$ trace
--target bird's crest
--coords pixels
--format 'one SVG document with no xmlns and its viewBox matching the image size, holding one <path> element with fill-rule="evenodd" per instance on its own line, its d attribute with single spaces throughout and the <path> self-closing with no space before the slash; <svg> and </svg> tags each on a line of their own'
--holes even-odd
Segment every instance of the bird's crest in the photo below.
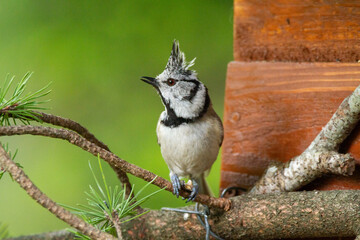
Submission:
<svg viewBox="0 0 360 240">
<path fill-rule="evenodd" d="M 171 54 L 167 63 L 166 68 L 167 69 L 171 72 L 177 72 L 181 74 L 190 75 L 196 72 L 193 70 L 189 70 L 189 68 L 193 66 L 195 63 L 195 58 L 189 62 L 186 62 L 185 55 L 180 49 L 178 40 L 174 40 L 173 43 Z"/>
</svg>

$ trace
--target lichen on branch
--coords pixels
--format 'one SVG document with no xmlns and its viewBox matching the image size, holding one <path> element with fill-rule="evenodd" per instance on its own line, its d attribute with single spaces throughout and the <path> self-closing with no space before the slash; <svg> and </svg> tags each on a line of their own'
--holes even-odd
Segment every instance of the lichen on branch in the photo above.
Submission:
<svg viewBox="0 0 360 240">
<path fill-rule="evenodd" d="M 359 122 L 360 114 L 360 86 L 358 86 L 352 94 L 343 101 L 330 120 L 309 146 L 301 155 L 295 157 L 288 162 L 278 166 L 272 166 L 267 169 L 261 178 L 250 191 L 251 194 L 287 191 L 294 191 L 304 186 L 324 174 L 329 173 L 343 175 L 347 176 L 352 174 L 355 169 L 355 160 L 348 154 L 341 154 L 337 152 L 341 144 L 348 136 Z"/>
</svg>

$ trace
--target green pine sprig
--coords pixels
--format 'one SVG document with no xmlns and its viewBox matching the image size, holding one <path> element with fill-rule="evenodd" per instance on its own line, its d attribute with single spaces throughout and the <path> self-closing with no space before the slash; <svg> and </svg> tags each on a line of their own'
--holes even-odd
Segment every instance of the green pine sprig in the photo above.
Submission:
<svg viewBox="0 0 360 240">
<path fill-rule="evenodd" d="M 33 93 L 24 94 L 27 84 L 32 74 L 33 73 L 27 72 L 21 80 L 16 86 L 11 96 L 7 100 L 6 98 L 13 83 L 15 78 L 14 76 L 10 78 L 7 75 L 3 86 L 0 90 L 0 126 L 11 125 L 10 120 L 11 118 L 13 122 L 16 125 L 16 120 L 20 120 L 23 124 L 29 124 L 30 121 L 36 121 L 41 122 L 35 110 L 42 110 L 47 109 L 40 106 L 40 105 L 49 101 L 50 100 L 38 100 L 41 98 L 49 94 L 51 90 L 48 90 L 50 83 L 44 87 L 37 91 Z"/>
<path fill-rule="evenodd" d="M 96 189 L 90 185 L 90 191 L 85 193 L 87 197 L 88 204 L 86 205 L 78 204 L 78 207 L 74 207 L 63 205 L 75 214 L 80 216 L 83 220 L 99 229 L 115 236 L 116 236 L 116 231 L 114 225 L 114 220 L 119 224 L 129 221 L 142 215 L 147 213 L 148 211 L 138 214 L 134 209 L 146 201 L 152 196 L 163 190 L 163 188 L 141 198 L 140 195 L 155 179 L 148 183 L 138 191 L 134 198 L 126 197 L 126 189 L 122 189 L 117 186 L 113 188 L 107 184 L 105 176 L 101 164 L 99 156 L 98 161 L 102 179 L 102 185 L 98 180 L 90 163 L 89 166 L 96 183 Z M 67 229 L 76 235 L 76 237 L 82 239 L 90 239 L 90 238 L 73 229 Z M 130 197 L 133 193 L 131 190 Z"/>
</svg>

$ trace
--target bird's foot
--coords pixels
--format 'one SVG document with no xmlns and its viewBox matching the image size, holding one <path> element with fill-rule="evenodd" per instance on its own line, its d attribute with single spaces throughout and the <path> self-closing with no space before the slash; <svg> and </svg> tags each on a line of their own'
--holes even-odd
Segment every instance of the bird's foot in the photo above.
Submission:
<svg viewBox="0 0 360 240">
<path fill-rule="evenodd" d="M 192 180 L 192 187 L 191 192 L 186 202 L 187 203 L 194 200 L 196 197 L 199 191 L 199 185 L 194 179 L 190 179 Z"/>
<path fill-rule="evenodd" d="M 178 199 L 179 195 L 179 191 L 181 190 L 181 188 L 184 184 L 184 182 L 180 180 L 178 176 L 175 174 L 171 174 L 170 177 L 172 183 L 173 189 L 173 194 L 177 196 Z"/>
</svg>

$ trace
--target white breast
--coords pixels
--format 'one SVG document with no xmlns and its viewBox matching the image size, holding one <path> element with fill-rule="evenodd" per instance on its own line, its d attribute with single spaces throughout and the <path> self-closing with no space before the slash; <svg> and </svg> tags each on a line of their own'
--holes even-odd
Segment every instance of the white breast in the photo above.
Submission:
<svg viewBox="0 0 360 240">
<path fill-rule="evenodd" d="M 223 131 L 222 129 L 221 122 L 214 116 L 210 114 L 205 114 L 202 118 L 193 123 L 185 123 L 173 128 L 168 127 L 162 124 L 160 119 L 158 123 L 157 130 L 158 141 L 160 145 L 162 155 L 170 170 L 172 172 L 182 177 L 189 176 L 195 177 L 210 169 L 218 154 L 220 144 L 221 144 Z"/>
</svg>

